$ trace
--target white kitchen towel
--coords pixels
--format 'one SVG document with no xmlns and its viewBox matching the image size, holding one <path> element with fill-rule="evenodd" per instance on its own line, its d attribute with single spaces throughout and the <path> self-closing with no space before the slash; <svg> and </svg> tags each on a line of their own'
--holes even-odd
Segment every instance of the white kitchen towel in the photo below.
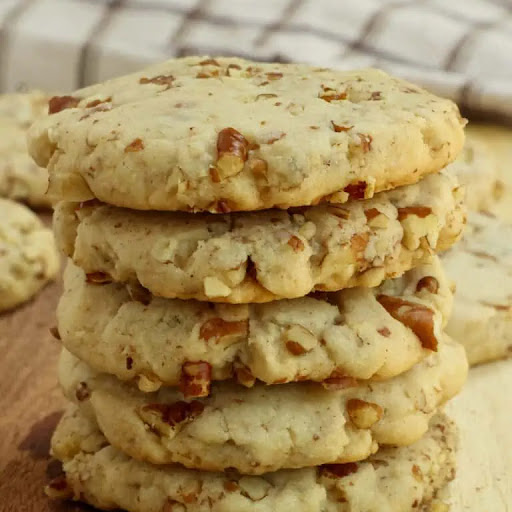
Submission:
<svg viewBox="0 0 512 512">
<path fill-rule="evenodd" d="M 187 54 L 234 55 L 263 60 L 295 61 L 339 68 L 381 67 L 455 100 L 468 115 L 512 123 L 512 0 L 0 0 L 0 91 L 10 91 L 35 87 L 50 91 L 66 91 L 138 69 L 152 62 Z"/>
</svg>

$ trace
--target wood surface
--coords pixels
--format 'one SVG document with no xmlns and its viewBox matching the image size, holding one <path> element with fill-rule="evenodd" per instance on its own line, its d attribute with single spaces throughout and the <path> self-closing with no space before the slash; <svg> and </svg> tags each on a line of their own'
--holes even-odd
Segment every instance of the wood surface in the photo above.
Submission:
<svg viewBox="0 0 512 512">
<path fill-rule="evenodd" d="M 51 461 L 48 452 L 51 434 L 62 412 L 64 401 L 56 383 L 56 363 L 60 345 L 49 333 L 49 328 L 55 325 L 55 308 L 61 289 L 60 282 L 46 287 L 33 301 L 14 311 L 0 316 L 0 512 L 64 512 L 93 511 L 88 507 L 76 504 L 50 502 L 43 493 L 43 486 L 59 469 L 57 464 Z M 512 361 L 504 361 L 473 369 L 463 393 L 447 406 L 448 412 L 456 419 L 461 431 L 461 443 L 457 480 L 451 485 L 449 500 L 452 504 L 451 512 L 512 512 Z"/>
</svg>

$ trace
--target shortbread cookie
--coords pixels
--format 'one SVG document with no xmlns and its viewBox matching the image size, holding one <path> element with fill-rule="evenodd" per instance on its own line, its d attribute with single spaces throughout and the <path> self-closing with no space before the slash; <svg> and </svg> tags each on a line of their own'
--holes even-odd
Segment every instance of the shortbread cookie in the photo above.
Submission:
<svg viewBox="0 0 512 512">
<path fill-rule="evenodd" d="M 25 206 L 10 200 L 0 198 L 0 311 L 10 309 L 32 298 L 45 284 L 56 276 L 59 266 L 59 257 L 51 230 L 46 228 L 34 213 Z"/>
<path fill-rule="evenodd" d="M 30 131 L 29 148 L 36 161 L 50 170 L 50 191 L 66 201 L 80 201 L 97 198 L 107 203 L 134 209 L 226 212 L 313 205 L 323 201 L 344 202 L 351 198 L 370 198 L 377 192 L 416 182 L 429 173 L 436 172 L 455 159 L 463 144 L 465 123 L 454 103 L 377 70 L 337 71 L 296 64 L 257 63 L 234 58 L 213 59 L 191 57 L 167 61 L 140 72 L 77 91 L 72 96 L 56 97 L 50 101 L 48 118 L 37 123 Z"/>
<path fill-rule="evenodd" d="M 65 474 L 52 482 L 46 489 L 48 496 L 81 500 L 103 509 L 125 509 L 131 512 L 178 511 L 189 512 L 281 512 L 291 510 L 298 512 L 324 511 L 329 512 L 417 512 L 430 504 L 439 490 L 455 476 L 456 425 L 441 413 L 433 418 L 428 431 L 422 439 L 408 447 L 382 449 L 365 462 L 329 465 L 312 468 L 279 471 L 261 476 L 243 476 L 236 472 L 210 473 L 185 469 L 179 466 L 153 466 L 130 458 L 110 445 L 93 422 L 74 408 L 65 413 L 52 439 L 52 454 L 62 461 Z"/>
<path fill-rule="evenodd" d="M 499 197 L 490 205 L 488 209 L 501 220 L 512 224 L 512 129 L 506 126 L 487 124 L 475 124 L 471 123 L 467 128 L 468 134 L 472 139 L 476 139 L 489 147 L 493 156 L 498 174 L 499 182 Z"/>
<path fill-rule="evenodd" d="M 465 346 L 470 364 L 475 364 L 512 355 L 512 227 L 487 214 L 472 213 L 469 217 L 468 228 L 462 241 L 442 258 L 449 277 L 455 281 L 456 291 L 453 313 L 447 327 L 447 332 Z"/>
<path fill-rule="evenodd" d="M 157 296 L 235 303 L 265 302 L 276 299 L 301 297 L 314 290 L 329 291 L 356 286 L 375 287 L 387 277 L 398 275 L 417 265 L 433 252 L 448 248 L 458 239 L 465 221 L 465 213 L 461 203 L 463 194 L 454 177 L 446 172 L 429 176 L 417 184 L 382 193 L 370 200 L 350 202 L 343 206 L 323 205 L 290 211 L 273 210 L 260 212 L 222 215 L 157 212 L 138 212 L 105 205 L 101 203 L 60 203 L 56 209 L 54 227 L 61 249 L 94 279 L 139 282 Z"/>
<path fill-rule="evenodd" d="M 64 349 L 60 365 L 60 381 L 66 395 L 97 421 L 109 442 L 134 458 L 158 464 L 177 462 L 192 468 L 215 471 L 232 467 L 246 474 L 260 474 L 283 468 L 297 468 L 328 463 L 352 462 L 364 459 L 376 451 L 379 445 L 408 445 L 414 443 L 427 431 L 429 421 L 438 407 L 459 391 L 466 378 L 467 363 L 463 347 L 445 337 L 436 352 L 404 374 L 387 381 L 358 383 L 349 378 L 338 383 L 337 389 L 327 389 L 316 383 L 293 383 L 274 386 L 256 385 L 248 390 L 231 382 L 215 383 L 210 396 L 186 402 L 177 388 L 163 388 L 153 393 L 143 393 L 132 384 L 124 383 L 106 374 L 98 374 Z"/>
<path fill-rule="evenodd" d="M 277 301 L 265 304 L 223 305 L 153 297 L 147 291 L 115 283 L 99 285 L 87 281 L 83 271 L 70 262 L 64 276 L 64 292 L 58 307 L 58 331 L 65 347 L 98 371 L 113 374 L 124 380 L 136 380 L 143 391 L 158 389 L 162 385 L 179 386 L 188 397 L 208 393 L 210 382 L 234 377 L 242 384 L 252 387 L 257 379 L 269 384 L 301 380 L 325 381 L 327 386 L 341 378 L 386 379 L 402 373 L 437 349 L 437 343 L 451 311 L 452 292 L 438 260 L 435 256 L 431 263 L 422 265 L 393 280 L 386 281 L 378 288 L 358 288 L 297 299 Z M 201 372 L 203 386 L 198 388 L 188 377 Z"/>
<path fill-rule="evenodd" d="M 498 178 L 498 170 L 490 149 L 488 145 L 474 137 L 467 135 L 463 150 L 455 162 L 447 168 L 447 172 L 453 172 L 456 176 L 461 185 L 465 187 L 465 203 L 469 211 L 477 211 L 488 210 L 499 198 L 501 191 L 502 185 Z"/>
<path fill-rule="evenodd" d="M 26 141 L 26 132 L 34 120 L 46 115 L 48 96 L 38 92 L 0 95 L 0 196 L 24 202 L 34 207 L 48 207 L 52 204 L 46 193 L 48 186 L 48 176 L 46 170 L 36 165 L 28 153 Z"/>
</svg>

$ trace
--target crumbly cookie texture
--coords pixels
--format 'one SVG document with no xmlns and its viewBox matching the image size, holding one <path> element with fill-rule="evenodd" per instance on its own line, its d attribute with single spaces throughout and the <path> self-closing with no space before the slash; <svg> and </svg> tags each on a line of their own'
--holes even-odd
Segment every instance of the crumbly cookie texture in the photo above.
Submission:
<svg viewBox="0 0 512 512">
<path fill-rule="evenodd" d="M 342 463 L 363 460 L 376 451 L 379 445 L 409 445 L 420 439 L 427 431 L 429 421 L 439 406 L 458 392 L 466 379 L 467 363 L 464 348 L 445 337 L 436 352 L 400 376 L 384 381 L 357 383 L 349 380 L 341 383 L 334 389 L 325 389 L 317 383 L 291 383 L 278 386 L 256 385 L 248 390 L 231 382 L 216 383 L 208 397 L 186 401 L 178 388 L 164 388 L 152 393 L 143 393 L 131 384 L 121 382 L 112 376 L 97 373 L 64 349 L 60 364 L 60 381 L 67 398 L 78 404 L 85 413 L 96 420 L 109 442 L 134 458 L 157 464 L 180 463 L 187 467 L 218 472 L 232 467 L 245 474 L 260 474 L 284 468 L 297 468 L 329 463 Z"/>
<path fill-rule="evenodd" d="M 131 211 L 98 203 L 60 203 L 56 209 L 54 226 L 60 248 L 79 266 L 102 281 L 109 279 L 120 282 L 138 282 L 158 296 L 232 303 L 266 302 L 277 299 L 302 297 L 312 291 L 331 291 L 355 286 L 376 287 L 387 277 L 393 277 L 421 263 L 433 252 L 447 249 L 458 239 L 465 222 L 465 211 L 462 205 L 463 191 L 454 177 L 446 172 L 429 176 L 417 184 L 382 193 L 369 200 L 353 201 L 342 206 L 322 205 L 289 211 L 273 210 L 260 212 L 223 215 Z"/>
<path fill-rule="evenodd" d="M 55 278 L 59 268 L 59 256 L 51 230 L 46 228 L 34 213 L 23 205 L 7 199 L 0 198 L 0 311 L 8 310 L 30 299 L 49 281 Z"/>
<path fill-rule="evenodd" d="M 26 133 L 31 124 L 36 120 L 46 115 L 47 109 L 48 96 L 39 92 L 8 94 L 0 95 L 0 196 L 23 202 L 37 208 L 51 206 L 50 198 L 46 194 L 48 186 L 48 175 L 46 170 L 36 165 L 28 153 L 26 139 Z"/>
<path fill-rule="evenodd" d="M 416 182 L 428 173 L 436 172 L 455 159 L 463 145 L 465 124 L 455 104 L 378 70 L 342 71 L 315 68 L 305 65 L 251 62 L 235 58 L 188 57 L 164 62 L 137 73 L 77 91 L 71 96 L 53 98 L 50 102 L 50 116 L 34 125 L 30 131 L 29 148 L 36 161 L 50 170 L 50 192 L 64 200 L 79 201 L 97 198 L 107 203 L 134 209 L 227 212 L 311 205 L 326 201 L 341 203 L 351 198 L 370 198 L 376 192 Z"/>
<path fill-rule="evenodd" d="M 437 256 L 430 261 L 408 272 L 401 277 L 386 281 L 378 288 L 357 288 L 296 299 L 261 304 L 225 305 L 154 297 L 144 289 L 115 283 L 97 284 L 87 280 L 85 273 L 70 262 L 64 275 L 64 293 L 58 306 L 58 331 L 64 347 L 97 370 L 114 375 L 123 380 L 136 380 L 141 390 L 156 389 L 162 385 L 179 386 L 188 397 L 208 394 L 211 381 L 236 378 L 239 383 L 251 387 L 257 379 L 271 385 L 302 380 L 323 381 L 326 387 L 347 379 L 387 379 L 404 372 L 435 350 L 450 313 L 453 296 Z"/>
<path fill-rule="evenodd" d="M 223 473 L 203 472 L 183 468 L 179 466 L 154 466 L 132 459 L 110 445 L 94 423 L 75 408 L 71 408 L 60 422 L 52 440 L 53 455 L 63 462 L 64 473 L 47 486 L 46 491 L 50 497 L 83 500 L 102 509 L 123 508 L 130 512 L 178 511 L 183 512 L 279 512 L 292 509 L 298 512 L 324 511 L 329 512 L 414 512 L 428 506 L 434 499 L 438 491 L 455 476 L 456 426 L 443 414 L 435 415 L 424 437 L 409 447 L 384 448 L 365 462 L 327 465 L 311 468 L 279 471 L 261 476 L 243 476 L 235 471 Z"/>
<path fill-rule="evenodd" d="M 468 228 L 462 241 L 454 248 L 443 256 L 443 263 L 449 277 L 455 281 L 456 291 L 453 312 L 447 326 L 447 332 L 465 346 L 470 364 L 476 364 L 512 355 L 512 253 L 510 245 L 512 238 L 512 226 L 505 224 L 489 214 L 472 213 L 469 217 Z"/>
<path fill-rule="evenodd" d="M 460 183 L 465 189 L 465 203 L 469 211 L 478 211 L 487 210 L 493 206 L 499 198 L 501 193 L 502 185 L 498 178 L 498 170 L 496 162 L 493 156 L 489 145 L 479 139 L 475 135 L 467 134 L 464 147 L 456 161 L 447 167 L 446 172 L 454 173 Z"/>
</svg>

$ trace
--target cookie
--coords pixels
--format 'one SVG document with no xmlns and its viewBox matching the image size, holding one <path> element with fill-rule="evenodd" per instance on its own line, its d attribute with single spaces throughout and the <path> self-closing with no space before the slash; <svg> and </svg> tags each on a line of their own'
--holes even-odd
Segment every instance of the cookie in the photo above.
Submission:
<svg viewBox="0 0 512 512">
<path fill-rule="evenodd" d="M 265 302 L 276 299 L 301 297 L 312 291 L 331 291 L 354 286 L 375 287 L 387 277 L 398 275 L 417 265 L 433 252 L 448 248 L 458 239 L 465 221 L 465 212 L 462 206 L 462 191 L 453 177 L 446 172 L 429 176 L 417 184 L 382 193 L 370 200 L 350 202 L 343 206 L 323 205 L 292 211 L 271 210 L 262 212 L 222 215 L 132 211 L 97 203 L 60 203 L 56 209 L 54 227 L 61 249 L 88 273 L 103 281 L 110 278 L 116 281 L 137 281 L 157 296 L 234 303 Z"/>
<path fill-rule="evenodd" d="M 45 194 L 48 187 L 48 176 L 46 170 L 36 165 L 28 153 L 26 141 L 26 132 L 34 120 L 46 115 L 48 97 L 40 92 L 32 92 L 32 93 L 0 95 L 0 197 L 9 198 L 26 203 L 35 208 L 51 206 L 50 198 Z"/>
<path fill-rule="evenodd" d="M 454 103 L 377 70 L 338 71 L 302 65 L 251 62 L 235 58 L 188 57 L 165 62 L 136 73 L 77 91 L 72 96 L 56 97 L 49 102 L 50 116 L 34 125 L 30 131 L 29 149 L 38 164 L 49 168 L 51 193 L 66 201 L 80 201 L 98 198 L 104 202 L 133 209 L 226 212 L 313 205 L 325 201 L 340 203 L 352 198 L 370 198 L 377 192 L 416 182 L 429 173 L 436 172 L 455 159 L 463 144 L 465 123 Z"/>
<path fill-rule="evenodd" d="M 59 268 L 59 257 L 51 230 L 46 228 L 34 213 L 23 205 L 7 199 L 0 198 L 0 311 L 8 310 L 30 299 L 49 281 L 55 278 Z"/>
<path fill-rule="evenodd" d="M 438 259 L 434 257 L 432 262 L 424 264 L 393 280 L 386 281 L 378 288 L 357 288 L 307 297 L 261 304 L 223 305 L 154 297 L 142 289 L 115 283 L 99 285 L 88 281 L 83 271 L 69 262 L 64 277 L 64 292 L 58 307 L 58 331 L 65 347 L 96 370 L 114 375 L 123 380 L 135 380 L 143 391 L 158 389 L 162 385 L 181 386 L 188 397 L 204 390 L 187 385 L 187 375 L 199 368 L 205 369 L 205 382 L 236 378 L 240 384 L 251 386 L 258 380 L 271 384 L 302 380 L 334 382 L 340 375 L 357 379 L 387 379 L 404 372 L 435 350 L 451 310 L 452 294 Z M 398 316 L 397 304 L 404 308 Z"/>
<path fill-rule="evenodd" d="M 73 408 L 66 413 L 59 424 L 52 440 L 52 454 L 62 461 L 65 475 L 57 478 L 46 489 L 48 496 L 83 500 L 101 509 L 125 509 L 131 512 L 168 511 L 199 512 L 280 512 L 292 508 L 297 512 L 323 511 L 328 512 L 416 512 L 429 506 L 439 490 L 455 476 L 456 426 L 443 414 L 435 415 L 424 437 L 411 446 L 383 449 L 366 461 L 360 463 L 336 464 L 304 469 L 284 470 L 262 476 L 242 476 L 236 472 L 210 473 L 191 470 L 176 466 L 153 466 L 130 458 L 110 445 L 93 422 Z"/>
<path fill-rule="evenodd" d="M 463 239 L 459 244 L 443 256 L 443 263 L 449 277 L 455 281 L 456 291 L 453 312 L 447 326 L 447 332 L 465 346 L 470 364 L 476 364 L 512 355 L 512 253 L 510 245 L 512 238 L 512 226 L 503 223 L 489 214 L 472 213 L 469 217 L 468 227 Z"/>
<path fill-rule="evenodd" d="M 464 186 L 465 192 L 465 203 L 469 211 L 480 211 L 490 209 L 500 197 L 502 185 L 498 178 L 498 170 L 491 151 L 488 145 L 474 136 L 468 135 L 466 138 L 463 150 L 455 162 L 447 167 L 447 172 L 453 172 L 457 178 L 460 184 Z"/>
<path fill-rule="evenodd" d="M 489 147 L 497 169 L 499 181 L 498 196 L 488 209 L 500 219 L 508 223 L 512 223 L 512 174 L 510 171 L 512 163 L 512 131 L 509 127 L 489 124 L 475 124 L 471 123 L 467 129 L 469 137 L 478 140 Z"/>
<path fill-rule="evenodd" d="M 342 463 L 363 460 L 376 451 L 379 445 L 409 445 L 420 439 L 427 431 L 429 421 L 439 406 L 459 391 L 466 378 L 467 364 L 464 349 L 446 337 L 440 344 L 438 350 L 407 372 L 390 380 L 358 383 L 352 379 L 341 380 L 330 390 L 316 383 L 294 383 L 272 386 L 258 384 L 249 389 L 230 382 L 215 383 L 208 397 L 185 401 L 177 388 L 163 388 L 153 393 L 143 393 L 130 383 L 124 383 L 106 374 L 99 374 L 64 350 L 60 362 L 60 382 L 67 398 L 78 404 L 85 413 L 96 420 L 109 442 L 134 458 L 156 464 L 179 463 L 192 468 L 213 471 L 235 468 L 245 474 L 260 474 L 284 468 L 297 468 L 328 463 Z"/>
</svg>

